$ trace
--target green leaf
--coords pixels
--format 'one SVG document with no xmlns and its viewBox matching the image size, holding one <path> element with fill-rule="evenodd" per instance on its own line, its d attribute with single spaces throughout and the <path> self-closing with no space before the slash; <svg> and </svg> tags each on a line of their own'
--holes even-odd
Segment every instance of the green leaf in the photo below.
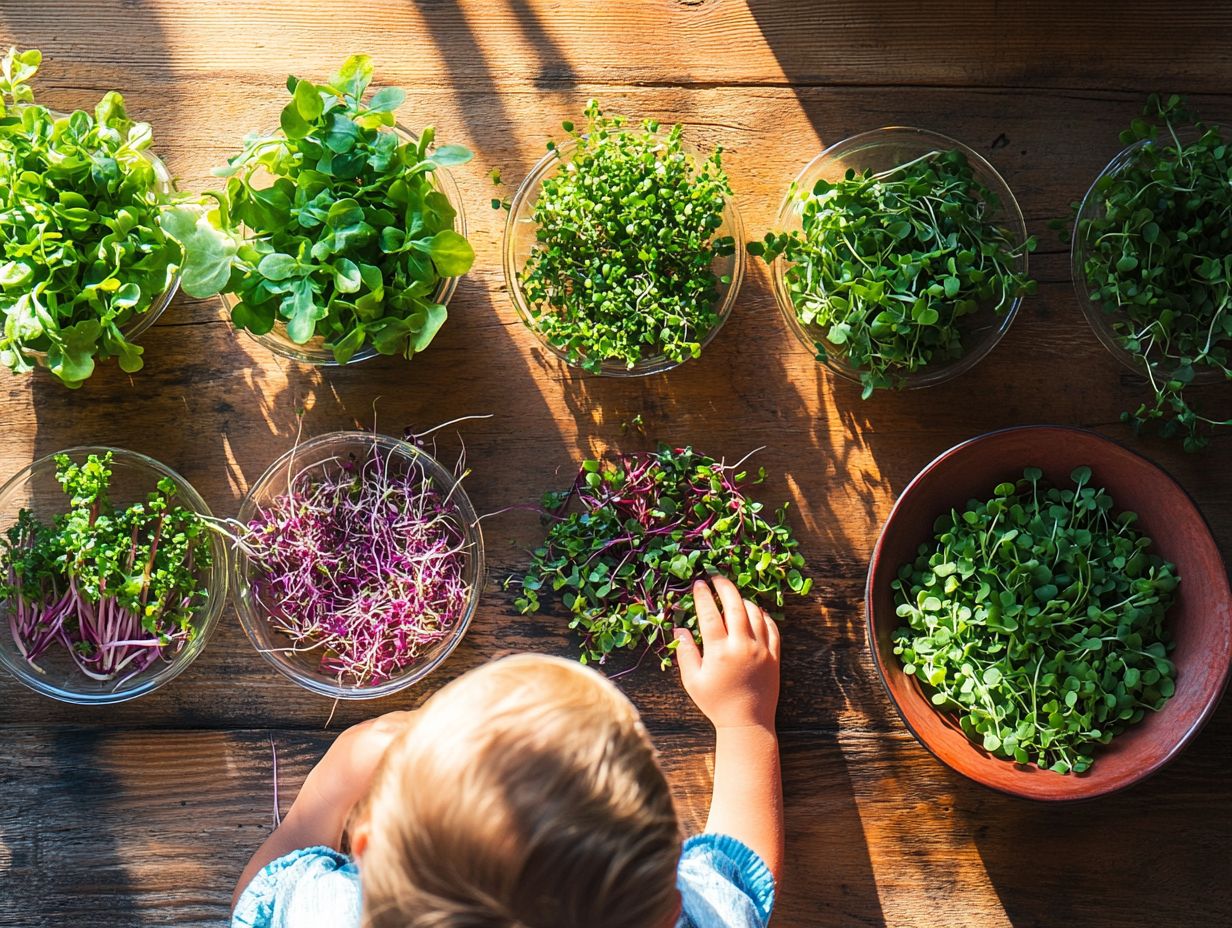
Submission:
<svg viewBox="0 0 1232 928">
<path fill-rule="evenodd" d="M 297 260 L 289 255 L 277 253 L 272 253 L 264 256 L 257 265 L 257 272 L 268 280 L 279 281 L 300 275 L 300 269 Z"/>
<path fill-rule="evenodd" d="M 370 111 L 383 112 L 393 112 L 405 102 L 406 94 L 404 90 L 394 87 L 386 87 L 374 93 L 368 102 L 367 107 Z"/>
<path fill-rule="evenodd" d="M 447 229 L 436 233 L 430 241 L 429 255 L 438 272 L 445 277 L 461 276 L 469 271 L 474 261 L 474 252 L 466 238 L 453 230 Z"/>
<path fill-rule="evenodd" d="M 431 152 L 430 160 L 441 167 L 450 167 L 465 164 L 472 160 L 474 154 L 467 148 L 461 145 L 451 144 L 438 147 Z"/>
<path fill-rule="evenodd" d="M 426 349 L 447 319 L 447 308 L 443 305 L 429 302 L 426 306 L 426 315 L 422 325 L 411 343 L 413 352 L 420 352 Z"/>
<path fill-rule="evenodd" d="M 341 258 L 334 264 L 334 279 L 336 288 L 342 293 L 355 293 L 363 286 L 358 266 L 351 260 L 347 258 Z"/>
<path fill-rule="evenodd" d="M 227 284 L 238 247 L 236 239 L 216 225 L 216 214 L 183 206 L 166 210 L 159 216 L 159 223 L 164 232 L 181 245 L 185 253 L 181 284 L 182 288 L 190 297 L 203 298 L 217 294 Z"/>
<path fill-rule="evenodd" d="M 299 79 L 294 89 L 293 98 L 296 110 L 304 122 L 310 124 L 323 115 L 324 105 L 320 92 L 310 81 Z"/>
<path fill-rule="evenodd" d="M 334 88 L 358 101 L 363 95 L 373 76 L 373 65 L 370 57 L 363 54 L 357 54 L 346 59 L 339 71 L 331 80 L 331 84 Z"/>
</svg>

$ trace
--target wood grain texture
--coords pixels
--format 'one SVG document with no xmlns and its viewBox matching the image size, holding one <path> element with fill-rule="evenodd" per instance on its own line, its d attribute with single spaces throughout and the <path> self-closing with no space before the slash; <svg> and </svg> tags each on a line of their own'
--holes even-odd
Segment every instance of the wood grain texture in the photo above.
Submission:
<svg viewBox="0 0 1232 928">
<path fill-rule="evenodd" d="M 327 373 L 290 365 L 230 329 L 218 302 L 180 299 L 143 340 L 148 366 L 135 378 L 105 366 L 81 391 L 67 392 L 43 376 L 0 379 L 0 476 L 69 444 L 110 443 L 149 453 L 185 474 L 220 515 L 233 515 L 246 488 L 295 438 L 301 409 L 306 435 L 359 425 L 393 433 L 475 413 L 494 417 L 459 426 L 473 473 L 466 486 L 480 513 L 533 504 L 542 491 L 566 483 L 579 457 L 670 440 L 734 459 L 755 448 L 770 475 L 761 498 L 789 502 L 816 587 L 787 617 L 782 711 L 792 866 L 775 923 L 781 926 L 1023 926 L 1224 923 L 1232 919 L 1232 859 L 1223 844 L 1232 825 L 1232 710 L 1225 704 L 1191 748 L 1161 775 L 1121 796 L 1059 811 L 994 795 L 948 773 L 905 733 L 874 674 L 865 646 L 861 598 L 868 555 L 896 493 L 937 453 L 978 432 L 1032 421 L 1082 425 L 1133 442 L 1117 417 L 1142 397 L 1142 383 L 1103 350 L 1086 327 L 1069 282 L 1069 256 L 1045 222 L 1064 213 L 1118 148 L 1116 135 L 1152 89 L 1192 93 L 1210 117 L 1231 120 L 1232 9 L 1224 4 L 987 4 L 781 0 L 649 0 L 620 4 L 534 0 L 377 0 L 346 10 L 319 0 L 175 2 L 171 0 L 34 0 L 0 4 L 0 41 L 43 48 L 42 99 L 59 109 L 91 105 L 105 89 L 121 88 L 184 189 L 202 190 L 245 132 L 276 124 L 286 72 L 325 75 L 351 50 L 375 56 L 378 83 L 409 89 L 401 120 L 476 149 L 476 162 L 456 172 L 478 258 L 431 350 L 411 363 L 385 359 Z M 492 166 L 515 184 L 542 154 L 544 141 L 594 95 L 611 110 L 683 122 L 696 145 L 721 145 L 749 236 L 769 228 L 788 182 L 824 145 L 880 124 L 922 125 L 958 137 L 986 155 L 1007 179 L 1042 246 L 1031 266 L 1042 285 L 989 360 L 950 385 L 860 402 L 857 389 L 826 376 L 779 318 L 764 269 L 751 263 L 734 315 L 702 358 L 662 377 L 614 382 L 576 376 L 546 354 L 516 319 L 499 270 L 503 215 L 488 210 Z M 131 705 L 89 710 L 52 703 L 0 679 L 0 927 L 218 925 L 236 873 L 271 825 L 270 741 L 277 745 L 285 800 L 328 743 L 331 706 L 268 671 L 229 611 L 201 658 L 167 689 Z M 518 617 L 499 581 L 519 569 L 542 530 L 532 512 L 516 510 L 484 520 L 490 578 L 470 635 L 443 669 L 417 690 L 375 703 L 340 705 L 330 728 L 424 700 L 437 685 L 507 649 L 574 652 L 558 617 Z M 645 665 L 619 678 L 655 733 L 690 827 L 705 819 L 710 738 L 672 676 Z M 1198 501 L 1226 557 L 1232 550 L 1232 436 L 1222 436 L 1199 458 L 1152 439 L 1133 445 L 1169 470 Z M 1232 415 L 1232 390 L 1204 390 L 1211 407 Z M 453 431 L 439 435 L 442 458 L 461 450 Z"/>
</svg>

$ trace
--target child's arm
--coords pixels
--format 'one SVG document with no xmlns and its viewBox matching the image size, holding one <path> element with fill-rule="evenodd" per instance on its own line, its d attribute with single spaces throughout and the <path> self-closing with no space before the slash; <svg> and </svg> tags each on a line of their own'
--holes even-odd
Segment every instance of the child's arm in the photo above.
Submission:
<svg viewBox="0 0 1232 928">
<path fill-rule="evenodd" d="M 281 823 L 252 856 L 239 879 L 232 900 L 233 907 L 248 884 L 266 865 L 295 850 L 308 847 L 326 846 L 338 849 L 347 819 L 353 807 L 366 793 L 385 750 L 396 735 L 404 731 L 413 712 L 392 712 L 351 727 L 342 732 L 317 765 L 310 771 L 292 805 Z"/>
<path fill-rule="evenodd" d="M 779 753 L 774 721 L 779 691 L 780 642 L 777 626 L 759 607 L 742 599 L 736 586 L 719 576 L 712 582 L 722 604 L 721 612 L 710 589 L 703 581 L 695 584 L 693 592 L 704 649 L 700 652 L 688 629 L 676 629 L 677 655 L 683 687 L 716 728 L 714 787 L 706 830 L 736 837 L 762 857 L 777 882 L 781 874 L 784 851 L 783 805 Z"/>
</svg>

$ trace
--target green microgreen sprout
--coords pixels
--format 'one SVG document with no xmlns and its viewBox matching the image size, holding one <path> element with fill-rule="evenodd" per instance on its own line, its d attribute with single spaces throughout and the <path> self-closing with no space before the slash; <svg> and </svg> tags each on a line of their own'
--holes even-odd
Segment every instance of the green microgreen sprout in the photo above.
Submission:
<svg viewBox="0 0 1232 928">
<path fill-rule="evenodd" d="M 159 227 L 159 213 L 169 196 L 147 154 L 152 140 L 150 125 L 129 119 L 121 94 L 106 92 L 90 114 L 81 110 L 61 116 L 36 103 L 30 82 L 43 60 L 40 51 L 10 48 L 0 64 L 0 315 L 0 363 L 16 373 L 28 372 L 41 363 L 63 384 L 76 389 L 94 373 L 96 359 L 116 357 L 122 370 L 131 374 L 143 368 L 142 350 L 125 333 L 172 285 L 182 257 L 181 247 Z"/>
<path fill-rule="evenodd" d="M 448 317 L 438 295 L 444 279 L 467 273 L 475 255 L 467 239 L 455 229 L 456 211 L 432 177 L 437 170 L 469 162 L 472 152 L 459 145 L 433 146 L 435 130 L 427 126 L 417 140 L 404 141 L 395 130 L 395 111 L 406 98 L 403 89 L 384 87 L 364 100 L 374 69 L 368 55 L 354 55 L 325 85 L 290 76 L 286 86 L 292 98 L 281 112 L 280 133 L 248 136 L 242 151 L 215 173 L 228 179 L 224 191 L 212 193 L 204 203 L 171 211 L 163 226 L 187 246 L 184 290 L 197 298 L 224 292 L 236 295 L 231 321 L 258 336 L 281 325 L 292 342 L 303 345 L 318 337 L 341 364 L 367 345 L 380 354 L 410 357 L 427 347 Z"/>
<path fill-rule="evenodd" d="M 612 652 L 622 649 L 655 652 L 664 668 L 670 666 L 675 646 L 671 628 L 680 623 L 698 635 L 692 607 L 692 584 L 719 573 L 729 577 L 745 594 L 778 615 L 788 593 L 805 596 L 813 582 L 801 572 L 806 564 L 786 520 L 786 503 L 770 522 L 762 513 L 764 505 L 744 495 L 748 472 L 685 448 L 661 447 L 658 451 L 618 455 L 611 464 L 585 460 L 567 492 L 546 494 L 542 502 L 551 522 L 545 544 L 534 551 L 531 567 L 521 579 L 510 578 L 505 585 L 519 590 L 515 605 L 522 615 L 540 611 L 542 594 L 554 593 L 571 615 L 569 628 L 582 630 L 581 661 L 604 663 Z M 764 470 L 751 483 L 764 480 Z"/>
<path fill-rule="evenodd" d="M 572 363 L 595 374 L 612 361 L 632 370 L 640 361 L 660 357 L 676 363 L 700 356 L 703 342 L 719 323 L 720 287 L 731 284 L 730 275 L 716 273 L 716 261 L 734 255 L 735 240 L 719 233 L 731 191 L 718 148 L 700 164 L 683 148 L 681 124 L 663 132 L 653 119 L 631 128 L 623 116 L 605 116 L 593 99 L 585 109 L 586 125 L 562 124 L 574 147 L 562 154 L 552 141 L 547 146 L 561 158 L 557 169 L 545 178 L 530 210 L 537 238 L 518 280 L 530 313 L 531 325 Z"/>
<path fill-rule="evenodd" d="M 767 233 L 762 241 L 749 243 L 748 251 L 770 263 L 781 256 L 787 263 L 784 279 L 797 319 L 813 339 L 818 360 L 840 359 L 860 376 L 865 400 L 880 388 L 902 388 L 907 377 L 934 365 L 956 361 L 966 354 L 970 323 L 978 315 L 1007 313 L 1018 297 L 1035 290 L 1025 271 L 1025 254 L 1036 247 L 1034 237 L 1018 242 L 1011 230 L 994 221 L 1000 205 L 994 193 L 979 180 L 966 156 L 959 150 L 935 150 L 885 171 L 848 169 L 838 181 L 819 179 L 811 189 L 800 191 L 793 182 L 788 195 L 800 209 L 801 229 Z"/>
<path fill-rule="evenodd" d="M 1211 429 L 1232 427 L 1232 420 L 1204 417 L 1190 405 L 1188 388 L 1197 376 L 1208 371 L 1232 382 L 1232 165 L 1232 148 L 1222 128 L 1202 123 L 1176 95 L 1164 100 L 1153 94 L 1140 117 L 1121 133 L 1121 142 L 1133 146 L 1118 169 L 1100 178 L 1091 194 L 1099 208 L 1079 221 L 1076 232 L 1083 255 L 1081 273 L 1092 303 L 1101 308 L 1118 344 L 1136 358 L 1149 380 L 1152 398 L 1121 417 L 1138 429 L 1147 422 L 1158 421 L 1164 437 L 1181 436 L 1186 450 L 1197 451 L 1208 443 Z"/>
<path fill-rule="evenodd" d="M 916 560 L 902 567 L 894 583 L 898 616 L 907 623 L 894 633 L 895 649 L 905 672 L 918 678 L 937 706 L 955 715 L 964 733 L 994 756 L 1062 773 L 1087 771 L 1094 762 L 1094 749 L 1162 707 L 1175 691 L 1176 668 L 1167 655 L 1174 646 L 1164 624 L 1179 581 L 1175 566 L 1151 551 L 1152 541 L 1137 529 L 1135 512 L 1116 512 L 1110 494 L 1092 484 L 1092 470 L 1084 465 L 1071 472 L 1072 488 L 1049 485 L 1039 468 L 1027 467 L 1021 480 L 999 484 L 988 501 L 972 500 L 962 512 L 952 511 L 936 520 L 934 539 L 920 546 Z"/>
<path fill-rule="evenodd" d="M 200 578 L 213 562 L 207 524 L 198 514 L 175 503 L 178 492 L 175 482 L 163 477 L 145 499 L 121 509 L 110 501 L 113 455 L 90 455 L 80 464 L 63 454 L 56 456 L 56 477 L 70 503 L 68 510 L 46 521 L 24 508 L 0 541 L 0 596 L 14 643 L 27 662 L 37 671 L 45 672 L 38 662 L 51 651 L 63 651 L 84 676 L 121 685 L 161 660 L 169 661 L 196 635 L 195 618 L 209 598 Z"/>
</svg>

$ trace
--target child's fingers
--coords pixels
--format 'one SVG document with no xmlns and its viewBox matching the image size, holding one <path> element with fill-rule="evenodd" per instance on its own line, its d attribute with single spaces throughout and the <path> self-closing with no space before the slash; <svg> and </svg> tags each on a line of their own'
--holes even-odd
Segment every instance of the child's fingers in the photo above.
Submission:
<svg viewBox="0 0 1232 928">
<path fill-rule="evenodd" d="M 769 616 L 765 614 L 764 619 L 765 627 L 767 634 L 767 644 L 770 651 L 775 660 L 779 660 L 781 647 L 780 634 L 777 622 Z"/>
<path fill-rule="evenodd" d="M 728 578 L 717 576 L 712 579 L 714 587 L 718 594 L 723 606 L 723 620 L 729 635 L 743 634 L 745 636 L 752 636 L 752 631 L 743 600 L 737 587 Z"/>
<path fill-rule="evenodd" d="M 702 657 L 690 629 L 677 627 L 672 632 L 677 642 L 676 657 L 682 684 L 687 691 L 692 676 L 701 668 Z"/>
<path fill-rule="evenodd" d="M 713 594 L 710 589 L 704 581 L 698 580 L 693 587 L 694 604 L 698 619 L 699 628 L 704 643 L 719 640 L 725 637 L 727 632 L 722 615 L 720 613 Z"/>
<path fill-rule="evenodd" d="M 743 602 L 753 638 L 763 645 L 768 645 L 766 626 L 766 616 L 757 604 L 746 598 Z"/>
</svg>

